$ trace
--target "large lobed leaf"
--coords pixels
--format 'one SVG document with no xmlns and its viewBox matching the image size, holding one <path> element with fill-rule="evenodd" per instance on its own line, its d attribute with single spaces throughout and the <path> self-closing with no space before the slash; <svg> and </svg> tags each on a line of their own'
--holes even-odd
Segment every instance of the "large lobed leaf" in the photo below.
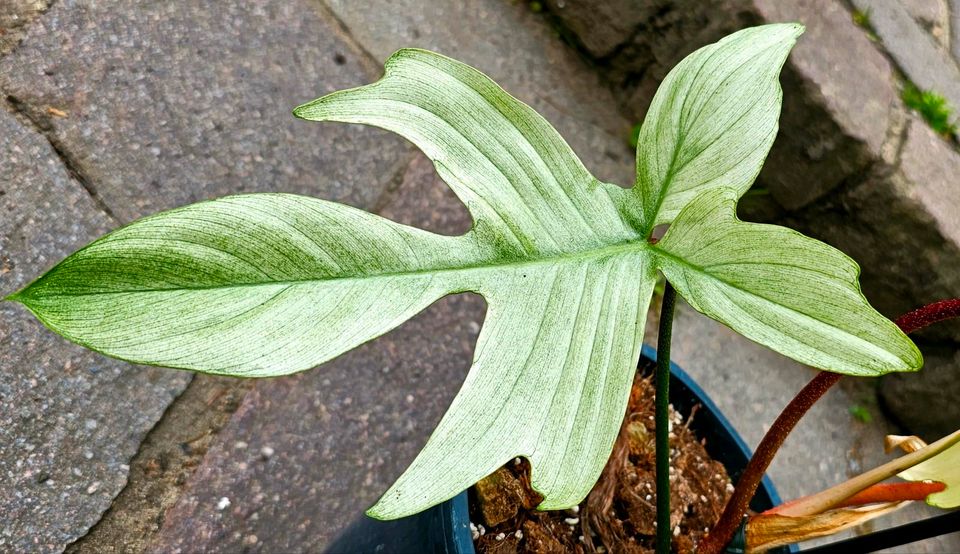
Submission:
<svg viewBox="0 0 960 554">
<path fill-rule="evenodd" d="M 645 123 L 638 152 L 638 186 L 629 191 L 593 178 L 554 129 L 541 117 L 473 68 L 431 52 L 403 49 L 387 60 L 385 76 L 375 84 L 331 94 L 296 109 L 301 118 L 377 125 L 403 135 L 420 147 L 472 214 L 474 229 L 460 237 L 440 236 L 322 200 L 278 194 L 229 197 L 162 213 L 118 230 L 74 254 L 15 296 L 53 330 L 89 348 L 135 362 L 241 376 L 273 376 L 308 369 L 386 332 L 446 294 L 475 290 L 486 298 L 488 310 L 467 380 L 420 455 L 369 513 L 378 518 L 404 517 L 451 497 L 515 456 L 527 456 L 532 462 L 532 486 L 545 497 L 541 509 L 574 506 L 588 493 L 606 462 L 624 412 L 658 266 L 696 308 L 763 344 L 818 368 L 872 375 L 919 368 L 920 356 L 908 339 L 867 304 L 856 285 L 857 266 L 833 249 L 780 228 L 741 223 L 732 216 L 735 201 L 753 179 L 775 133 L 780 91 L 775 77 L 800 28 L 795 24 L 748 29 L 693 54 L 668 77 Z M 672 228 L 657 247 L 647 242 L 654 224 L 674 220 Z"/>
</svg>

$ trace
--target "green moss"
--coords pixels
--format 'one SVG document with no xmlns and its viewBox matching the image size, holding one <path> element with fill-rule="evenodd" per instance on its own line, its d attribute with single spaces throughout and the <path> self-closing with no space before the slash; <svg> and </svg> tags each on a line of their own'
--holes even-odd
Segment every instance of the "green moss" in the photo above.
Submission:
<svg viewBox="0 0 960 554">
<path fill-rule="evenodd" d="M 529 8 L 535 13 L 539 13 L 543 12 L 543 5 L 541 2 L 537 1 L 531 1 L 529 4 Z"/>
<path fill-rule="evenodd" d="M 944 136 L 953 136 L 957 130 L 956 126 L 952 121 L 952 108 L 944 97 L 932 91 L 921 90 L 908 81 L 904 85 L 901 95 L 904 102 L 907 106 L 920 114 L 933 130 Z"/>
<path fill-rule="evenodd" d="M 852 13 L 852 19 L 855 24 L 865 30 L 869 38 L 874 41 L 879 41 L 879 38 L 874 29 L 870 20 L 870 14 L 869 10 L 854 10 Z"/>
<path fill-rule="evenodd" d="M 858 405 L 854 405 L 849 408 L 849 412 L 854 418 L 863 423 L 868 424 L 872 422 L 872 415 L 868 408 Z"/>
</svg>

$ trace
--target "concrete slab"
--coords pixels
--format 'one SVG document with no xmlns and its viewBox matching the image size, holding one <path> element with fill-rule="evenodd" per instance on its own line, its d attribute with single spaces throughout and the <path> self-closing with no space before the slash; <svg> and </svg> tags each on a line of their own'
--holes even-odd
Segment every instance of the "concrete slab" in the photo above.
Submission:
<svg viewBox="0 0 960 554">
<path fill-rule="evenodd" d="M 279 191 L 312 194 L 359 206 L 371 206 L 398 169 L 410 159 L 403 140 L 372 129 L 297 121 L 290 113 L 295 106 L 330 91 L 362 84 L 381 74 L 382 68 L 372 65 L 311 2 L 228 2 L 211 9 L 208 2 L 194 0 L 175 4 L 155 3 L 128 9 L 97 2 L 64 2 L 55 6 L 32 26 L 30 39 L 0 62 L 0 86 L 21 103 L 33 109 L 107 206 L 123 221 L 186 203 L 238 192 Z M 51 115 L 50 107 L 67 116 Z"/>
<path fill-rule="evenodd" d="M 885 146 L 900 120 L 898 95 L 891 65 L 883 54 L 851 20 L 850 13 L 842 3 L 831 0 L 803 0 L 795 2 L 781 2 L 774 0 L 753 0 L 754 8 L 766 22 L 799 21 L 808 27 L 790 56 L 783 76 L 784 102 L 780 134 L 760 177 L 780 204 L 790 211 L 810 204 L 844 183 L 856 179 L 876 161 L 884 159 Z"/>
<path fill-rule="evenodd" d="M 14 49 L 26 32 L 30 24 L 48 8 L 51 0 L 9 0 L 0 5 L 0 56 Z"/>
<path fill-rule="evenodd" d="M 914 20 L 935 40 L 939 47 L 945 51 L 949 51 L 950 43 L 949 0 L 913 0 L 902 3 Z"/>
<path fill-rule="evenodd" d="M 869 11 L 870 24 L 882 41 L 884 47 L 909 80 L 924 90 L 931 90 L 944 96 L 955 110 L 960 106 L 960 67 L 946 50 L 916 21 L 903 3 L 865 0 L 853 0 L 852 4 L 861 10 Z"/>
<path fill-rule="evenodd" d="M 49 332 L 21 306 L 6 302 L 0 304 L 0 457 L 0 552 L 57 552 L 93 525 L 125 484 L 130 460 L 138 450 L 140 441 L 190 379 L 186 373 L 132 366 L 83 349 Z M 0 298 L 21 288 L 64 256 L 110 229 L 116 223 L 99 210 L 82 186 L 72 179 L 45 137 L 0 107 L 0 234 Z"/>
<path fill-rule="evenodd" d="M 949 50 L 954 60 L 960 60 L 960 0 L 947 0 L 948 7 L 949 45 Z"/>
</svg>

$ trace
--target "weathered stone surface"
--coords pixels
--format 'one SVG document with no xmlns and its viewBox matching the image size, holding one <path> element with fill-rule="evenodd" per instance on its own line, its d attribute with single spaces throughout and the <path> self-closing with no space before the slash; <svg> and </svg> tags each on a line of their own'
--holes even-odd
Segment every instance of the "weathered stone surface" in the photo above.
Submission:
<svg viewBox="0 0 960 554">
<path fill-rule="evenodd" d="M 878 2 L 867 0 L 853 0 L 853 4 L 861 10 L 869 10 L 870 24 L 882 41 L 883 46 L 907 77 L 921 89 L 934 91 L 942 95 L 955 107 L 960 106 L 960 68 L 947 51 L 914 19 L 906 6 L 900 2 Z"/>
<path fill-rule="evenodd" d="M 474 2 L 436 2 L 425 8 L 419 0 L 361 2 L 330 0 L 330 7 L 363 47 L 379 60 L 384 60 L 394 51 L 403 47 L 420 47 L 434 50 L 472 65 L 488 75 L 513 95 L 532 106 L 556 127 L 594 174 L 600 179 L 628 186 L 634 182 L 633 165 L 634 154 L 628 143 L 630 125 L 620 114 L 614 97 L 596 74 L 569 49 L 562 46 L 541 16 L 532 12 L 522 3 L 505 3 L 499 0 L 485 0 Z"/>
<path fill-rule="evenodd" d="M 658 0 L 652 3 L 635 2 L 625 5 L 619 17 L 630 20 L 640 20 L 628 41 L 618 46 L 615 53 L 600 61 L 609 80 L 616 85 L 626 105 L 638 120 L 644 115 L 659 84 L 677 63 L 695 50 L 741 28 L 751 25 L 757 18 L 732 0 Z M 603 35 L 606 31 L 601 20 L 586 18 L 577 30 L 578 38 L 583 42 L 588 35 Z M 572 22 L 566 22 L 573 30 Z"/>
<path fill-rule="evenodd" d="M 783 78 L 784 100 L 780 134 L 760 177 L 778 203 L 790 210 L 807 205 L 849 179 L 854 178 L 872 163 L 883 158 L 888 137 L 900 120 L 898 95 L 894 84 L 892 67 L 862 30 L 852 23 L 850 14 L 840 3 L 830 0 L 807 0 L 795 2 L 779 2 L 775 0 L 754 0 L 755 9 L 764 22 L 801 21 L 807 29 L 788 59 Z"/>
<path fill-rule="evenodd" d="M 954 177 L 960 169 L 960 154 L 932 132 L 922 120 L 911 116 L 898 170 L 882 167 L 869 174 L 865 181 L 787 218 L 786 222 L 842 250 L 859 262 L 862 268 L 861 283 L 866 296 L 882 313 L 894 318 L 929 302 L 960 295 L 960 223 L 956 209 L 956 199 L 960 197 L 960 185 Z M 923 333 L 928 337 L 960 337 L 960 324 L 943 322 Z"/>
<path fill-rule="evenodd" d="M 738 335 L 729 329 L 697 313 L 681 302 L 673 327 L 673 359 L 704 388 L 751 448 L 755 447 L 781 410 L 814 375 L 814 371 Z M 846 378 L 822 398 L 799 423 L 781 449 L 768 472 L 784 500 L 814 493 L 890 460 L 883 452 L 883 436 L 898 431 L 880 416 L 871 381 L 864 379 Z M 914 521 L 938 513 L 925 505 L 918 504 L 876 520 L 869 528 L 881 529 Z M 910 545 L 910 552 L 960 552 L 960 535 L 952 534 Z M 858 420 L 849 413 L 852 406 L 866 407 L 874 418 L 868 423 Z M 655 321 L 650 321 L 647 328 L 653 331 Z M 905 381 L 915 375 L 903 375 Z"/>
<path fill-rule="evenodd" d="M 949 39 L 948 31 L 950 26 L 948 0 L 913 0 L 902 3 L 914 21 L 920 25 L 936 42 L 941 49 L 949 52 Z"/>
<path fill-rule="evenodd" d="M 618 48 L 630 42 L 634 33 L 641 31 L 638 27 L 652 17 L 668 3 L 661 0 L 650 2 L 637 2 L 629 0 L 611 0 L 600 2 L 592 2 L 588 0 L 547 0 L 551 13 L 558 17 L 570 31 L 574 33 L 590 55 L 596 58 L 604 58 L 613 54 Z"/>
<path fill-rule="evenodd" d="M 633 3 L 618 9 L 623 21 L 639 21 L 635 31 L 610 59 L 599 60 L 609 79 L 620 86 L 619 97 L 640 121 L 661 80 L 687 53 L 746 26 L 770 22 L 801 21 L 807 28 L 788 60 L 781 79 L 785 91 L 780 133 L 759 179 L 782 208 L 797 209 L 817 199 L 882 157 L 889 133 L 899 120 L 897 93 L 892 78 L 892 68 L 886 59 L 852 21 L 849 13 L 841 3 L 831 0 L 805 0 L 785 3 L 774 0 L 665 0 L 653 4 Z M 583 43 L 595 36 L 607 36 L 599 14 L 574 10 L 563 19 Z"/>
<path fill-rule="evenodd" d="M 955 60 L 960 60 L 960 0 L 947 0 L 949 16 L 949 50 Z"/>
<path fill-rule="evenodd" d="M 30 23 L 46 10 L 50 3 L 50 0 L 7 0 L 0 5 L 0 55 L 7 53 L 14 48 L 25 33 Z"/>
<path fill-rule="evenodd" d="M 368 207 L 410 155 L 402 140 L 378 131 L 343 125 L 321 125 L 293 119 L 292 107 L 328 92 L 365 83 L 380 73 L 323 16 L 314 2 L 225 2 L 212 9 L 208 2 L 193 0 L 188 2 L 139 4 L 66 1 L 57 4 L 31 28 L 30 38 L 0 63 L 0 81 L 5 91 L 49 120 L 53 135 L 117 217 L 123 221 L 181 204 L 236 192 L 279 191 L 311 194 Z M 66 113 L 67 117 L 48 116 L 48 106 Z"/>
<path fill-rule="evenodd" d="M 246 392 L 254 385 L 255 381 L 208 375 L 197 375 L 164 413 L 162 418 L 150 431 L 142 442 L 135 458 L 129 463 L 130 469 L 126 485 L 114 500 L 110 508 L 89 532 L 67 548 L 67 554 L 123 554 L 141 552 L 149 545 L 158 532 L 167 509 L 175 504 L 186 481 L 192 475 L 220 430 L 230 419 Z"/>
<path fill-rule="evenodd" d="M 960 166 L 960 154 L 938 136 L 921 120 L 914 118 L 910 124 L 901 157 L 900 171 L 890 177 L 889 193 L 881 183 L 859 193 L 875 198 L 872 203 L 886 205 L 887 213 L 896 217 L 882 220 L 875 215 L 869 221 L 869 234 L 888 244 L 887 250 L 879 250 L 864 266 L 864 289 L 875 293 L 877 305 L 893 313 L 902 313 L 914 307 L 941 299 L 960 296 L 960 183 L 956 179 Z M 911 431 L 933 437 L 951 432 L 960 426 L 958 360 L 952 359 L 960 338 L 960 322 L 945 322 L 932 327 L 923 334 L 927 337 L 952 339 L 942 345 L 929 344 L 925 350 L 925 367 L 919 374 L 884 378 L 882 393 L 890 412 Z M 865 212 L 861 220 L 869 218 L 869 212 Z"/>
<path fill-rule="evenodd" d="M 932 345 L 922 345 L 925 361 L 924 369 L 916 374 L 887 376 L 883 379 L 880 390 L 885 408 L 906 428 L 931 442 L 960 428 L 960 388 L 957 384 L 957 377 L 960 373 L 960 350 L 955 343 L 944 346 Z"/>
<path fill-rule="evenodd" d="M 960 210 L 957 205 L 960 200 L 960 183 L 957 179 L 957 171 L 960 171 L 960 155 L 954 147 L 946 142 L 918 118 L 913 117 L 907 132 L 900 159 L 900 168 L 903 174 L 914 186 L 907 190 L 908 197 L 916 202 L 925 213 L 929 214 L 930 224 L 947 242 L 960 246 Z M 960 294 L 960 267 L 954 266 L 953 292 Z"/>
<path fill-rule="evenodd" d="M 81 535 L 97 521 L 127 480 L 128 464 L 143 437 L 190 378 L 184 373 L 130 366 L 75 346 L 51 333 L 23 308 L 7 302 L 0 303 L 0 447 L 0 552 L 56 552 Z M 83 188 L 70 177 L 44 136 L 17 121 L 9 112 L 0 107 L 0 228 L 0 298 L 22 287 L 64 256 L 110 229 L 115 223 L 99 210 Z"/>
<path fill-rule="evenodd" d="M 398 329 L 319 368 L 293 377 L 259 382 L 212 447 L 177 505 L 166 513 L 163 529 L 150 550 L 156 552 L 196 551 L 233 552 L 252 545 L 264 552 L 320 551 L 344 528 L 370 506 L 407 466 L 425 442 L 465 376 L 483 316 L 482 300 L 473 294 L 444 299 Z M 430 169 L 430 162 L 419 157 L 391 198 L 402 199 L 402 204 L 385 203 L 381 212 L 396 220 L 450 233 L 470 227 L 466 212 Z"/>
</svg>

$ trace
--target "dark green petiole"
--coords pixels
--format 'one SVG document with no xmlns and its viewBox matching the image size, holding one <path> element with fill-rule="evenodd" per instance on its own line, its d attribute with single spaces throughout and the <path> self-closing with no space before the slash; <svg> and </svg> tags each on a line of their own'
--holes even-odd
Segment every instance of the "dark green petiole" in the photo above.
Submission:
<svg viewBox="0 0 960 554">
<path fill-rule="evenodd" d="M 657 518 L 657 531 L 656 550 L 657 554 L 670 554 L 671 541 L 669 473 L 670 465 L 669 429 L 669 406 L 670 350 L 673 318 L 676 299 L 675 289 L 666 281 L 661 307 L 657 352 L 657 365 L 655 377 L 656 396 L 655 412 L 656 478 Z"/>
</svg>

